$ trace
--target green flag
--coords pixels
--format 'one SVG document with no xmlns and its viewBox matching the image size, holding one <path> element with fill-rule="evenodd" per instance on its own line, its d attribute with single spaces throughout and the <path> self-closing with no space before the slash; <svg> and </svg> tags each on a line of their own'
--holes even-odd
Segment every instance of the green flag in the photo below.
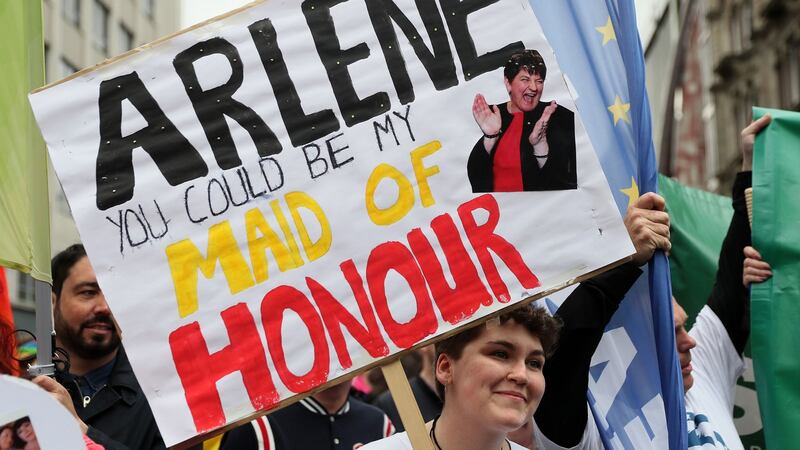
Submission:
<svg viewBox="0 0 800 450">
<path fill-rule="evenodd" d="M 0 1 L 0 59 L 2 66 L 0 75 L 0 265 L 28 273 L 35 278 L 47 282 L 51 281 L 50 267 L 49 214 L 47 183 L 47 162 L 44 144 L 30 108 L 27 97 L 29 91 L 42 85 L 44 81 L 44 53 L 42 29 L 42 9 L 40 0 Z"/>
<path fill-rule="evenodd" d="M 800 439 L 800 359 L 797 352 L 800 347 L 800 334 L 797 329 L 800 322 L 800 202 L 797 197 L 800 192 L 800 113 L 754 107 L 752 116 L 756 119 L 768 113 L 772 116 L 771 124 L 756 137 L 754 152 L 753 191 L 753 245 L 771 266 L 773 276 L 765 282 L 751 285 L 751 338 L 757 387 L 767 446 L 773 449 L 796 448 Z"/>
</svg>

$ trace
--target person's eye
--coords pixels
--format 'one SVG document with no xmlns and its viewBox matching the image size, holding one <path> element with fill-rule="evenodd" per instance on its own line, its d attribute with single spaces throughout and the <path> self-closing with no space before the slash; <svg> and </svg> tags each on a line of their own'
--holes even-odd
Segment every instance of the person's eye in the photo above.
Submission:
<svg viewBox="0 0 800 450">
<path fill-rule="evenodd" d="M 97 291 L 95 290 L 84 290 L 79 293 L 80 296 L 83 297 L 87 298 L 94 297 L 97 293 Z"/>
<path fill-rule="evenodd" d="M 543 368 L 544 362 L 538 359 L 532 359 L 527 361 L 527 364 L 529 368 L 536 370 L 540 370 Z"/>
<path fill-rule="evenodd" d="M 491 355 L 497 358 L 502 359 L 507 359 L 508 357 L 508 353 L 505 351 L 501 350 L 497 350 L 493 352 L 492 351 Z"/>
</svg>

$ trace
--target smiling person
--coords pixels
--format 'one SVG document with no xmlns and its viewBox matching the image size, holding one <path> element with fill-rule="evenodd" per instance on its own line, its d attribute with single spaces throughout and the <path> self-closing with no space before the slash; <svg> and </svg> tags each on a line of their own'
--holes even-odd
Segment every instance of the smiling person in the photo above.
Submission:
<svg viewBox="0 0 800 450">
<path fill-rule="evenodd" d="M 586 403 L 590 361 L 606 325 L 629 289 L 643 272 L 638 268 L 649 260 L 657 249 L 669 250 L 669 221 L 663 198 L 653 193 L 647 193 L 638 199 L 626 212 L 624 223 L 636 251 L 629 262 L 582 282 L 567 298 L 552 318 L 541 308 L 530 306 L 517 309 L 437 343 L 435 370 L 438 391 L 444 403 L 441 416 L 427 425 L 437 450 L 472 449 L 478 450 L 539 448 L 544 449 L 603 448 L 596 427 L 587 429 L 589 414 Z M 407 434 L 399 434 L 366 446 L 364 450 L 411 450 Z"/>
<path fill-rule="evenodd" d="M 537 50 L 524 50 L 511 55 L 504 68 L 504 82 L 510 101 L 499 105 L 489 105 L 482 94 L 476 94 L 472 108 L 473 116 L 483 135 L 474 146 L 469 157 L 467 169 L 473 192 L 499 192 L 565 190 L 577 188 L 576 156 L 574 114 L 554 101 L 541 101 L 547 69 L 542 57 Z"/>
<path fill-rule="evenodd" d="M 58 373 L 58 380 L 66 388 L 78 417 L 81 428 L 87 436 L 107 449 L 164 449 L 165 445 L 157 427 L 148 403 L 136 379 L 121 343 L 121 338 L 83 245 L 78 244 L 68 247 L 52 259 L 54 324 L 57 347 L 63 348 L 69 355 L 69 371 Z M 56 389 L 44 383 L 40 376 L 37 384 L 56 395 Z"/>
<path fill-rule="evenodd" d="M 22 450 L 39 450 L 40 448 L 37 437 L 30 420 L 27 416 L 16 421 L 14 425 L 15 436 L 16 438 L 15 448 Z"/>
<path fill-rule="evenodd" d="M 543 368 L 547 356 L 554 347 L 558 337 L 559 323 L 542 308 L 528 305 L 513 310 L 437 343 L 435 370 L 438 391 L 444 403 L 441 415 L 427 425 L 432 442 L 437 450 L 520 450 L 524 448 L 507 439 L 507 434 L 518 429 L 528 421 L 541 400 L 545 387 Z M 406 432 L 366 445 L 362 450 L 412 449 Z"/>
</svg>

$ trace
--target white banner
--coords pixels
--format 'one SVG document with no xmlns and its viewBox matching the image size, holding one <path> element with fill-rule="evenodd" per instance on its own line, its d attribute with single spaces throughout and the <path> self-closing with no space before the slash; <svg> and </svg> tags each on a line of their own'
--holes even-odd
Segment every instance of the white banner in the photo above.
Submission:
<svg viewBox="0 0 800 450">
<path fill-rule="evenodd" d="M 275 407 L 284 401 L 528 297 L 559 287 L 634 253 L 558 64 L 527 2 L 516 0 L 391 0 L 309 1 L 269 1 L 156 43 L 31 95 L 33 108 L 103 291 L 123 332 L 124 345 L 168 446 Z M 509 101 L 502 70 L 512 52 L 536 48 L 547 65 L 541 103 L 557 102 L 559 108 L 548 131 L 551 165 L 573 158 L 566 184 L 532 188 L 522 153 L 522 192 L 473 193 L 467 173 L 468 159 L 483 136 L 472 115 L 473 98 L 480 92 L 493 105 Z M 569 133 L 569 143 L 549 142 L 557 134 Z"/>
<path fill-rule="evenodd" d="M 38 448 L 42 450 L 82 450 L 86 448 L 78 423 L 65 407 L 55 400 L 51 394 L 27 380 L 6 375 L 0 375 L 0 443 L 3 449 L 15 448 L 12 437 L 16 436 L 27 448 Z"/>
</svg>

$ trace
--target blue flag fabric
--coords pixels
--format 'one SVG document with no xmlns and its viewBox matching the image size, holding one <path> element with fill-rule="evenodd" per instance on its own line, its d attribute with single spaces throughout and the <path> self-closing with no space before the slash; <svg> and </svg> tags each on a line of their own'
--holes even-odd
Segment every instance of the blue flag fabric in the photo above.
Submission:
<svg viewBox="0 0 800 450">
<path fill-rule="evenodd" d="M 575 88 L 577 106 L 599 158 L 621 213 L 638 198 L 640 192 L 657 191 L 657 172 L 645 78 L 644 58 L 638 34 L 633 0 L 586 1 L 582 0 L 529 0 L 549 42 L 555 51 L 561 69 Z M 687 448 L 687 438 L 682 379 L 675 344 L 668 260 L 662 252 L 658 252 L 647 268 L 648 277 L 641 277 L 629 293 L 609 325 L 592 361 L 589 400 L 606 448 Z"/>
</svg>

